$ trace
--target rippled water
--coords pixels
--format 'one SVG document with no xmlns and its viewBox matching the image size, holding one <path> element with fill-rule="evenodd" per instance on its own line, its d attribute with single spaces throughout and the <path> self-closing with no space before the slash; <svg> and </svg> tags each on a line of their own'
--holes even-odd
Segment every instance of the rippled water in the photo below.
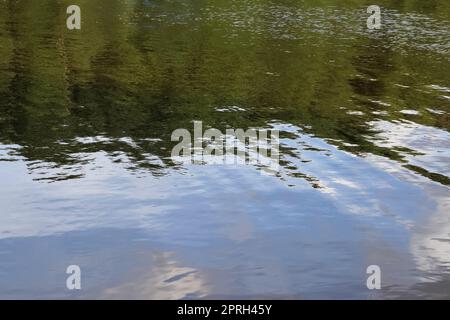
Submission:
<svg viewBox="0 0 450 320">
<path fill-rule="evenodd" d="M 450 298 L 450 1 L 382 0 L 383 29 L 367 31 L 367 3 L 341 0 L 316 1 L 124 0 L 79 0 L 82 11 L 82 30 L 66 30 L 66 8 L 70 1 L 10 1 L 0 3 L 0 298 L 123 298 L 156 299 L 207 298 Z M 256 166 L 181 165 L 171 162 L 171 133 L 178 128 L 193 129 L 193 120 L 202 120 L 207 128 L 275 128 L 281 130 L 281 169 L 277 175 L 262 174 Z M 82 291 L 66 290 L 66 267 L 73 264 L 82 267 Z M 366 286 L 366 267 L 379 264 L 382 271 L 382 291 L 369 291 Z"/>
</svg>

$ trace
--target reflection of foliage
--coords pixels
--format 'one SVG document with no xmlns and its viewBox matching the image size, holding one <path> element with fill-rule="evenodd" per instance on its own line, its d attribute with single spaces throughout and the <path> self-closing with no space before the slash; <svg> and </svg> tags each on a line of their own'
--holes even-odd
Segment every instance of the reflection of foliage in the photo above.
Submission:
<svg viewBox="0 0 450 320">
<path fill-rule="evenodd" d="M 391 120 L 399 117 L 398 111 L 413 108 L 421 113 L 414 122 L 450 130 L 450 104 L 439 95 L 424 88 L 431 84 L 448 84 L 449 58 L 412 47 L 406 55 L 385 45 L 396 40 L 387 33 L 377 36 L 353 34 L 336 20 L 333 25 L 345 34 L 339 37 L 302 25 L 283 25 L 283 14 L 325 7 L 330 4 L 338 5 L 344 13 L 362 9 L 359 1 L 306 1 L 302 7 L 295 1 L 241 1 L 129 1 L 111 0 L 106 7 L 101 1 L 79 0 L 83 15 L 82 31 L 76 32 L 65 30 L 65 9 L 70 1 L 38 1 L 5 1 L 0 4 L 0 95 L 0 137 L 3 142 L 23 145 L 21 155 L 31 161 L 43 161 L 62 166 L 71 166 L 85 163 L 75 155 L 82 153 L 105 152 L 114 159 L 119 154 L 128 159 L 129 167 L 147 168 L 158 175 L 167 164 L 171 149 L 170 134 L 175 128 L 192 128 L 192 120 L 203 120 L 206 125 L 222 129 L 226 127 L 245 128 L 265 125 L 273 119 L 300 126 L 315 136 L 328 139 L 341 148 L 359 154 L 372 153 L 402 161 L 400 153 L 393 149 L 376 146 L 365 138 L 373 134 L 368 123 L 376 118 Z M 449 1 L 435 1 L 433 6 L 422 1 L 385 1 L 380 3 L 393 10 L 425 12 L 438 21 L 450 17 Z M 108 143 L 79 144 L 78 137 L 107 137 Z M 215 108 L 236 105 L 242 107 L 246 112 L 220 113 Z M 244 21 L 234 21 L 234 11 L 243 12 L 252 25 L 246 28 Z M 436 106 L 447 113 L 441 115 L 427 112 L 429 106 Z M 123 143 L 123 137 L 129 138 L 133 143 Z M 387 111 L 387 115 L 373 115 L 381 111 Z"/>
</svg>

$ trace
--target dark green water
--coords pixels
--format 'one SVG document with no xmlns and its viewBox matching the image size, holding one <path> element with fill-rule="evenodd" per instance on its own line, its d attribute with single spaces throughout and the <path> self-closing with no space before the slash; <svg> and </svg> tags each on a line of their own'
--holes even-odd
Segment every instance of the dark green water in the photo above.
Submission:
<svg viewBox="0 0 450 320">
<path fill-rule="evenodd" d="M 83 28 L 69 32 L 66 27 L 66 8 L 72 1 L 11 1 L 0 1 L 0 298 L 262 298 L 450 298 L 450 1 L 382 0 L 382 30 L 368 30 L 366 9 L 373 1 L 163 0 L 79 0 Z M 281 132 L 281 169 L 277 175 L 262 175 L 255 166 L 178 165 L 171 161 L 171 133 L 178 128 L 192 129 L 194 119 L 211 128 L 278 128 Z M 79 264 L 83 271 L 83 290 L 74 292 L 65 289 L 67 265 Z M 366 288 L 366 267 L 378 264 L 382 270 L 382 290 L 372 292 Z"/>
</svg>

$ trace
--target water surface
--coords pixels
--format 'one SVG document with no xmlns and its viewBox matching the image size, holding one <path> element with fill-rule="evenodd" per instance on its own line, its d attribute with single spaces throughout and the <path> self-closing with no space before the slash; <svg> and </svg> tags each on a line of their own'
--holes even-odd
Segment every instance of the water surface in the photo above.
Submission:
<svg viewBox="0 0 450 320">
<path fill-rule="evenodd" d="M 0 7 L 0 298 L 96 298 L 117 299 L 274 298 L 314 299 L 450 298 L 450 1 L 379 0 L 383 15 L 382 30 L 368 30 L 366 7 L 372 3 L 338 0 L 318 1 L 223 0 L 152 0 L 79 0 L 82 11 L 82 30 L 66 30 L 66 9 L 70 1 L 1 1 Z M 171 133 L 178 128 L 193 130 L 193 120 L 212 128 L 275 128 L 281 130 L 281 168 L 278 174 L 263 174 L 257 166 L 180 165 L 171 161 Z M 65 268 L 73 264 L 82 267 L 82 291 L 67 291 Z M 382 291 L 369 291 L 366 286 L 366 267 L 379 264 L 382 271 Z"/>
</svg>

